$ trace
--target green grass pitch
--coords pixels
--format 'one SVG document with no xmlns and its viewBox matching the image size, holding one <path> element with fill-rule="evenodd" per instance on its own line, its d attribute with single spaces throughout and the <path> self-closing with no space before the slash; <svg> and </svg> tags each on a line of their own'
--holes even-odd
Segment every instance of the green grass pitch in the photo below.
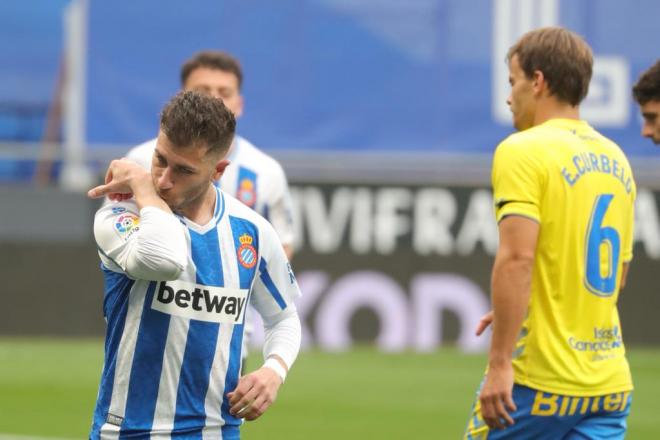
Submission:
<svg viewBox="0 0 660 440">
<path fill-rule="evenodd" d="M 341 438 L 356 439 L 457 439 L 461 437 L 473 399 L 485 365 L 485 355 L 466 355 L 451 349 L 443 349 L 431 354 L 382 354 L 370 348 L 360 348 L 344 353 L 305 352 L 301 354 L 275 404 L 260 420 L 246 424 L 243 429 L 243 439 L 321 440 Z M 23 436 L 74 439 L 87 438 L 102 363 L 102 342 L 98 340 L 57 340 L 0 338 L 0 440 Z M 657 398 L 660 394 L 660 349 L 629 349 L 629 357 L 636 385 L 628 439 L 660 439 L 660 425 L 657 414 Z M 249 359 L 248 368 L 261 364 L 257 355 Z"/>
</svg>

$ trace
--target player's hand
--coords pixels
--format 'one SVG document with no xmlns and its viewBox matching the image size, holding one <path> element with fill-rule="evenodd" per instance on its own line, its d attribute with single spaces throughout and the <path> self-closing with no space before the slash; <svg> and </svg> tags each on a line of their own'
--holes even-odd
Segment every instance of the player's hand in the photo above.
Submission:
<svg viewBox="0 0 660 440">
<path fill-rule="evenodd" d="M 488 326 L 492 324 L 494 317 L 494 313 L 492 310 L 482 316 L 477 326 L 476 331 L 476 335 L 479 336 L 483 333 Z"/>
<path fill-rule="evenodd" d="M 491 428 L 497 428 L 502 429 L 509 425 L 513 425 L 514 421 L 507 410 L 514 411 L 517 409 L 512 397 L 513 383 L 513 367 L 509 361 L 504 365 L 500 365 L 496 366 L 490 365 L 483 385 L 479 396 L 482 415 L 487 425 Z"/>
<path fill-rule="evenodd" d="M 133 185 L 146 180 L 150 179 L 150 173 L 135 163 L 125 158 L 111 161 L 106 173 L 104 185 L 100 185 L 88 191 L 88 197 L 93 198 L 99 198 L 107 195 L 111 200 L 120 201 L 128 199 L 132 197 L 134 192 Z"/>
<path fill-rule="evenodd" d="M 237 417 L 244 418 L 251 421 L 256 419 L 262 415 L 274 401 L 282 381 L 278 374 L 272 369 L 267 367 L 263 367 L 255 371 L 242 377 L 234 391 L 227 393 L 230 405 L 230 413 Z"/>
</svg>

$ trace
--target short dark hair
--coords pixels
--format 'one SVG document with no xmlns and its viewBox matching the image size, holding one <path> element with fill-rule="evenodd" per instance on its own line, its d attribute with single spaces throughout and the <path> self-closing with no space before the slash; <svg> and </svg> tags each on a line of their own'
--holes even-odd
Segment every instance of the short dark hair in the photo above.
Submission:
<svg viewBox="0 0 660 440">
<path fill-rule="evenodd" d="M 641 106 L 651 101 L 660 101 L 660 58 L 655 63 L 655 64 L 645 71 L 639 78 L 636 84 L 633 86 L 632 91 L 634 98 Z"/>
<path fill-rule="evenodd" d="M 182 65 L 180 75 L 181 85 L 184 86 L 186 81 L 192 72 L 197 69 L 202 67 L 219 70 L 231 73 L 235 75 L 238 81 L 239 90 L 241 89 L 243 80 L 243 75 L 241 66 L 238 60 L 228 53 L 222 51 L 208 50 L 204 50 L 196 53 Z"/>
<path fill-rule="evenodd" d="M 161 112 L 160 123 L 161 130 L 175 147 L 203 146 L 207 148 L 207 153 L 216 153 L 222 155 L 226 154 L 234 137 L 236 122 L 232 112 L 228 110 L 221 100 L 193 91 L 182 91 L 175 95 L 166 105 Z"/>
<path fill-rule="evenodd" d="M 513 56 L 517 55 L 519 64 L 527 77 L 531 79 L 535 71 L 542 71 L 551 93 L 561 101 L 577 106 L 587 95 L 593 67 L 593 55 L 590 47 L 580 36 L 566 29 L 558 27 L 546 27 L 531 31 L 523 35 L 509 50 L 506 59 L 510 62 Z"/>
</svg>

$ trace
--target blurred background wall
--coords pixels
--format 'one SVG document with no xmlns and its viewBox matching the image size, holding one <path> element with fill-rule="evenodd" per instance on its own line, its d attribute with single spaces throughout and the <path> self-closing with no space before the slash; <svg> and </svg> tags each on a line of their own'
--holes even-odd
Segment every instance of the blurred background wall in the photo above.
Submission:
<svg viewBox="0 0 660 440">
<path fill-rule="evenodd" d="M 635 257 L 628 286 L 620 299 L 624 331 L 628 344 L 660 344 L 653 322 L 660 303 L 654 276 L 660 260 L 660 160 L 651 143 L 640 136 L 641 121 L 629 91 L 634 80 L 659 57 L 654 36 L 660 3 L 652 0 L 494 0 L 490 1 L 420 0 L 405 2 L 392 0 L 177 1 L 5 0 L 0 4 L 0 207 L 0 265 L 2 273 L 0 328 L 1 335 L 102 335 L 102 281 L 90 226 L 97 203 L 86 199 L 83 190 L 99 179 L 107 162 L 157 134 L 159 109 L 179 89 L 179 65 L 195 51 L 209 48 L 230 51 L 242 61 L 246 112 L 239 122 L 238 132 L 281 161 L 292 185 L 298 234 L 293 265 L 305 296 L 298 305 L 305 323 L 305 344 L 326 349 L 344 349 L 355 343 L 374 343 L 384 350 L 432 350 L 445 343 L 471 350 L 482 349 L 487 341 L 472 336 L 477 320 L 488 308 L 489 275 L 497 239 L 489 183 L 490 157 L 497 143 L 512 132 L 506 100 L 508 93 L 506 50 L 522 33 L 537 26 L 561 24 L 583 35 L 595 50 L 595 73 L 582 116 L 622 146 L 631 160 L 639 184 Z"/>
</svg>

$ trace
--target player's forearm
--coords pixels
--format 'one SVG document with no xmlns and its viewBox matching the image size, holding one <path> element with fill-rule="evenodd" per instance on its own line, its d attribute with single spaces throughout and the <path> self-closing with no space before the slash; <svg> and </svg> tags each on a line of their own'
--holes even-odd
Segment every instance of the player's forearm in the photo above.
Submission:
<svg viewBox="0 0 660 440">
<path fill-rule="evenodd" d="M 622 266 L 621 276 L 620 283 L 620 287 L 619 285 L 620 290 L 624 290 L 626 283 L 628 274 L 630 262 L 624 262 Z"/>
<path fill-rule="evenodd" d="M 264 359 L 274 358 L 278 359 L 282 362 L 287 371 L 291 368 L 296 358 L 300 348 L 302 331 L 299 317 L 295 309 L 291 309 L 283 312 L 273 317 L 263 317 L 264 321 L 265 339 L 263 349 L 263 353 Z"/>
<path fill-rule="evenodd" d="M 496 257 L 492 278 L 492 299 L 494 315 L 492 340 L 489 355 L 489 364 L 493 366 L 510 362 L 515 345 L 518 336 L 527 311 L 530 292 L 533 264 L 533 258 L 513 255 Z"/>
</svg>

